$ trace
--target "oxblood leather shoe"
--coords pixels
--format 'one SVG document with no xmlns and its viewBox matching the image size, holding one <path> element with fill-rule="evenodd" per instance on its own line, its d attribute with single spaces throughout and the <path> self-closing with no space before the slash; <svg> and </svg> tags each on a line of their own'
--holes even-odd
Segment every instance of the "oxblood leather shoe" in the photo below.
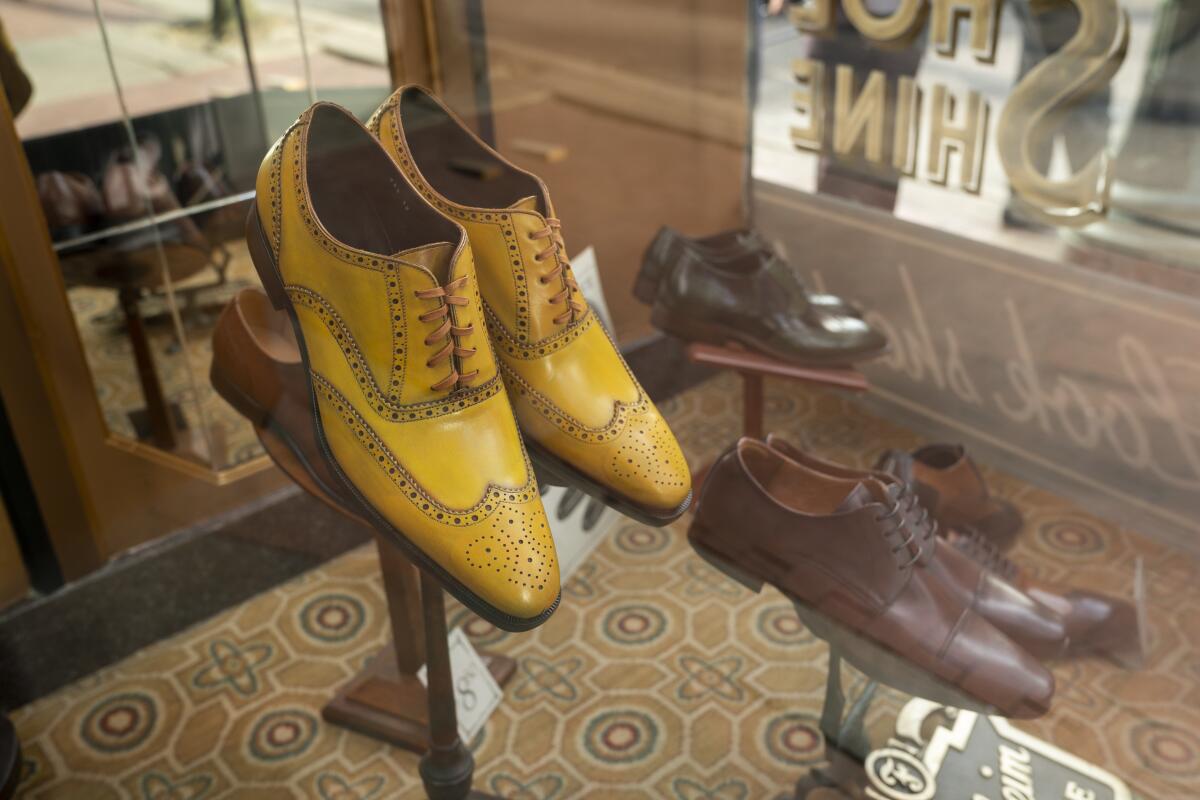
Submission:
<svg viewBox="0 0 1200 800">
<path fill-rule="evenodd" d="M 993 571 L 987 570 L 937 536 L 938 525 L 921 505 L 915 493 L 903 475 L 892 471 L 890 462 L 882 463 L 877 470 L 858 470 L 823 460 L 796 447 L 772 433 L 766 440 L 769 447 L 803 468 L 835 477 L 857 481 L 878 480 L 887 487 L 890 497 L 902 506 L 919 551 L 916 564 L 944 585 L 959 602 L 973 610 L 1018 644 L 1040 660 L 1053 660 L 1063 655 L 1069 644 L 1063 619 L 1054 610 L 1040 603 Z"/>
<path fill-rule="evenodd" d="M 461 227 L 437 213 L 412 188 L 371 134 L 341 107 L 320 102 L 307 110 L 271 149 L 258 172 L 256 201 L 246 225 L 249 249 L 271 305 L 289 314 L 305 368 L 317 441 L 324 460 L 373 523 L 469 608 L 505 630 L 527 630 L 548 619 L 560 599 L 557 561 L 534 475 L 521 441 L 485 334 L 470 247 Z"/>
<path fill-rule="evenodd" d="M 1054 679 L 1034 658 L 959 600 L 926 570 L 917 567 L 919 533 L 913 530 L 903 509 L 880 481 L 835 478 L 806 470 L 760 442 L 744 438 L 717 460 L 707 475 L 688 537 L 695 548 L 713 563 L 755 591 L 768 581 L 791 599 L 814 610 L 1007 716 L 1030 719 L 1047 711 L 1054 691 Z"/>
<path fill-rule="evenodd" d="M 913 475 L 922 504 L 947 528 L 971 528 L 982 532 L 998 548 L 1005 550 L 1011 547 L 1023 526 L 1023 519 L 1019 511 L 1008 501 L 991 494 L 979 470 L 961 445 L 934 444 L 919 448 L 911 454 Z"/>
<path fill-rule="evenodd" d="M 364 517 L 365 511 L 329 468 L 316 440 L 306 374 L 288 314 L 272 308 L 266 295 L 256 287 L 239 291 L 223 309 L 214 329 L 210 380 L 217 393 L 253 424 L 257 435 L 269 457 L 294 482 L 329 506 L 370 526 Z"/>
<path fill-rule="evenodd" d="M 768 260 L 781 260 L 772 247 L 756 230 L 733 230 L 699 238 L 690 238 L 667 226 L 662 226 L 646 249 L 634 288 L 634 296 L 647 305 L 653 305 L 662 280 L 684 256 L 686 252 L 728 270 L 752 272 Z M 832 294 L 808 292 L 804 290 L 808 303 L 830 314 L 862 318 L 862 310 L 852 303 Z M 804 285 L 797 276 L 797 283 L 802 289 Z"/>
<path fill-rule="evenodd" d="M 644 523 L 660 526 L 680 517 L 691 501 L 691 479 L 687 464 L 670 429 L 630 371 L 598 319 L 590 311 L 571 274 L 561 230 L 545 185 L 536 176 L 517 168 L 473 135 L 441 102 L 419 86 L 400 88 L 372 117 L 369 124 L 407 176 L 432 205 L 466 228 L 475 254 L 489 331 L 524 438 L 536 465 L 546 481 L 577 487 Z"/>
</svg>

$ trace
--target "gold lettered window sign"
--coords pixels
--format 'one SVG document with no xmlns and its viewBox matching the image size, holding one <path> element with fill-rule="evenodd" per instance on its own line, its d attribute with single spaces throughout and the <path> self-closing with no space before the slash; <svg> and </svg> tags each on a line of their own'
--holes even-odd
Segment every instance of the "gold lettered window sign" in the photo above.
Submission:
<svg viewBox="0 0 1200 800">
<path fill-rule="evenodd" d="M 793 60 L 795 122 L 789 133 L 796 148 L 829 154 L 836 159 L 859 159 L 890 173 L 978 194 L 983 182 L 987 149 L 994 146 L 1013 193 L 1047 222 L 1082 227 L 1107 213 L 1113 175 L 1113 158 L 1103 150 L 1065 176 L 1048 176 L 1035 163 L 1034 155 L 1053 136 L 1069 110 L 1105 90 L 1124 59 L 1129 41 L 1129 21 L 1115 0 L 1069 0 L 1078 10 L 1079 24 L 1067 44 L 1041 61 L 1020 79 L 998 109 L 980 91 L 933 82 L 920 85 L 911 75 L 890 76 L 882 69 L 827 62 L 811 55 Z M 876 14 L 865 0 L 840 0 L 841 11 L 865 47 L 898 49 L 926 34 L 933 59 L 954 59 L 961 45 L 979 65 L 994 65 L 1001 20 L 1001 0 L 894 0 L 889 14 Z M 837 28 L 837 0 L 806 0 L 791 7 L 790 21 L 802 34 L 831 37 Z M 989 117 L 999 112 L 995 143 L 988 143 Z M 952 175 L 950 153 L 958 153 L 958 169 Z M 1027 0 L 1033 8 L 1045 1 Z"/>
</svg>

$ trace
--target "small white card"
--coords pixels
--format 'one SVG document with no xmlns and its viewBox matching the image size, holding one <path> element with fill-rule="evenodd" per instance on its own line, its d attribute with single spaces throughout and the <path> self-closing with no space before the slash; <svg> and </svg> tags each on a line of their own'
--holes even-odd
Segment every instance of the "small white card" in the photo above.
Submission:
<svg viewBox="0 0 1200 800">
<path fill-rule="evenodd" d="M 611 318 L 605 299 L 600 277 L 597 258 L 593 247 L 590 245 L 570 259 L 571 269 L 581 292 L 591 309 L 599 318 L 609 332 L 613 333 Z"/>
<path fill-rule="evenodd" d="M 465 745 L 469 746 L 502 699 L 501 689 L 484 662 L 461 629 L 456 627 L 447 635 L 448 642 L 459 732 L 460 737 Z M 423 685 L 428 686 L 427 667 L 423 665 L 416 675 Z"/>
</svg>

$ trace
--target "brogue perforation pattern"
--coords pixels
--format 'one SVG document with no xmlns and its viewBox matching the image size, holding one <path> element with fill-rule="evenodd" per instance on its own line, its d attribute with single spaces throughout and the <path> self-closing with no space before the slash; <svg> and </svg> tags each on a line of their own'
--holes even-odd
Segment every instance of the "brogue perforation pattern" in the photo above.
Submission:
<svg viewBox="0 0 1200 800">
<path fill-rule="evenodd" d="M 484 309 L 488 319 L 489 332 L 493 334 L 498 351 L 503 355 L 522 360 L 534 360 L 555 352 L 578 338 L 589 329 L 595 317 L 588 308 L 577 321 L 568 325 L 557 333 L 538 342 L 526 345 L 513 340 L 493 310 L 485 302 Z"/>
<path fill-rule="evenodd" d="M 486 572 L 491 571 L 506 578 L 508 583 L 531 589 L 544 590 L 546 582 L 552 576 L 555 563 L 555 553 L 545 544 L 550 535 L 543 515 L 532 515 L 520 506 L 506 506 L 491 521 L 491 531 L 478 534 L 466 547 L 466 564 L 473 569 Z"/>
<path fill-rule="evenodd" d="M 353 432 L 357 439 L 406 498 L 427 517 L 441 523 L 462 527 L 474 525 L 486 520 L 498 509 L 509 510 L 507 504 L 524 504 L 540 496 L 532 468 L 526 460 L 528 478 L 525 485 L 518 489 L 505 489 L 489 484 L 480 501 L 466 509 L 452 509 L 439 502 L 426 492 L 403 467 L 387 446 L 361 415 L 331 383 L 321 375 L 313 373 L 314 386 Z"/>
<path fill-rule="evenodd" d="M 554 424 L 560 431 L 581 441 L 592 443 L 601 443 L 614 440 L 620 436 L 628 419 L 646 407 L 647 399 L 639 388 L 639 399 L 633 403 L 615 402 L 613 417 L 602 427 L 589 427 L 564 412 L 509 368 L 501 360 L 499 367 L 509 391 L 525 400 L 546 419 Z"/>
<path fill-rule="evenodd" d="M 361 350 L 351 330 L 328 302 L 312 290 L 298 286 L 288 286 L 287 290 L 290 298 L 295 305 L 304 307 L 316 313 L 339 345 L 366 399 L 373 410 L 386 420 L 394 422 L 405 422 L 420 419 L 429 419 L 465 409 L 488 399 L 499 392 L 502 383 L 496 377 L 466 391 L 442 398 L 409 405 L 399 403 L 397 367 L 393 366 L 392 393 L 384 393 L 367 366 Z"/>
</svg>

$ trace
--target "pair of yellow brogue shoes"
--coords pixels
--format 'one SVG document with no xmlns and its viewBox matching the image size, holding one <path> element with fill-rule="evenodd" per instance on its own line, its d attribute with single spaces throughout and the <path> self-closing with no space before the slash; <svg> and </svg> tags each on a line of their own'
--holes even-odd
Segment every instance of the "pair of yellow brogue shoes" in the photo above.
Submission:
<svg viewBox="0 0 1200 800">
<path fill-rule="evenodd" d="M 270 302 L 291 317 L 309 379 L 317 436 L 323 456 L 375 523 L 471 609 L 508 631 L 529 629 L 548 618 L 559 602 L 559 577 L 553 542 L 530 459 L 546 481 L 581 488 L 645 523 L 663 525 L 683 513 L 691 499 L 691 478 L 678 443 L 578 291 L 548 191 L 540 179 L 508 162 L 471 133 L 440 101 L 418 86 L 397 90 L 364 127 L 343 108 L 323 102 L 310 107 L 269 151 L 260 169 L 246 236 Z"/>
</svg>

